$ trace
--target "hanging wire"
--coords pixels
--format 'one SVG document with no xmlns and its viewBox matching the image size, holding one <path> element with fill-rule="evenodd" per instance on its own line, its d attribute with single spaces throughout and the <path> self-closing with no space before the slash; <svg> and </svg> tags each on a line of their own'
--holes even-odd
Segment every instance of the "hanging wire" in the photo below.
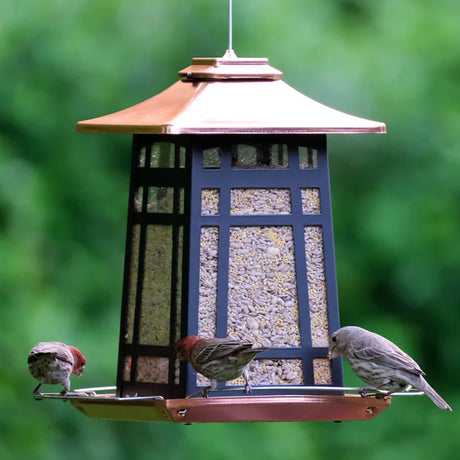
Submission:
<svg viewBox="0 0 460 460">
<path fill-rule="evenodd" d="M 231 53 L 233 51 L 232 46 L 233 46 L 232 43 L 232 0 L 229 0 L 228 4 L 229 6 L 229 20 L 228 39 L 228 51 Z"/>
<path fill-rule="evenodd" d="M 228 0 L 228 16 L 229 20 L 228 29 L 228 48 L 224 56 L 225 58 L 232 59 L 236 58 L 236 55 L 233 50 L 232 37 L 232 29 L 233 25 L 232 16 L 232 0 Z"/>
</svg>

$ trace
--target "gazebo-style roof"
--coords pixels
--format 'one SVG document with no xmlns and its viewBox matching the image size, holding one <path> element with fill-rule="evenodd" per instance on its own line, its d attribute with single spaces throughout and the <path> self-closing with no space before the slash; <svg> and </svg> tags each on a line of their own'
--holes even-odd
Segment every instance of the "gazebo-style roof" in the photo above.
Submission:
<svg viewBox="0 0 460 460">
<path fill-rule="evenodd" d="M 281 80 L 282 73 L 269 65 L 266 58 L 224 58 L 193 58 L 192 65 L 178 72 L 181 79 L 159 94 L 136 105 L 112 114 L 77 123 L 77 131 L 82 132 L 152 134 L 308 134 L 386 133 L 385 123 L 360 118 L 338 111 L 315 101 L 299 92 Z"/>
</svg>

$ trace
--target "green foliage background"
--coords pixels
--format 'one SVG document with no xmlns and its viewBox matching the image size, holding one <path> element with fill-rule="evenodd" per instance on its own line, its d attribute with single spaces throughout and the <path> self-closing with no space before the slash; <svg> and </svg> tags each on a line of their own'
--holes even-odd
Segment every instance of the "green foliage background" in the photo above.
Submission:
<svg viewBox="0 0 460 460">
<path fill-rule="evenodd" d="M 395 398 L 390 408 L 372 421 L 343 423 L 227 424 L 180 426 L 157 423 L 130 423 L 87 419 L 67 403 L 34 401 L 30 395 L 35 384 L 26 367 L 28 349 L 40 340 L 61 340 L 81 347 L 89 362 L 84 377 L 72 380 L 78 387 L 111 385 L 115 380 L 131 136 L 76 134 L 75 122 L 127 108 L 165 89 L 177 80 L 177 71 L 189 65 L 192 57 L 222 56 L 227 46 L 227 0 L 71 0 L 2 0 L 0 7 L 0 283 L 0 313 L 0 458 L 5 459 L 139 459 L 143 458 L 258 459 L 453 459 L 460 449 L 459 391 L 460 167 L 460 3 L 456 0 L 388 0 L 377 2 L 354 0 L 268 0 L 234 1 L 234 48 L 238 56 L 270 57 L 270 64 L 284 72 L 284 80 L 304 94 L 337 109 L 387 123 L 388 135 L 329 136 L 329 143 L 337 266 L 342 323 L 362 325 L 389 337 L 413 355 L 427 372 L 429 381 L 455 409 L 451 414 L 438 409 L 426 398 Z M 360 385 L 345 363 L 347 385 Z"/>
</svg>

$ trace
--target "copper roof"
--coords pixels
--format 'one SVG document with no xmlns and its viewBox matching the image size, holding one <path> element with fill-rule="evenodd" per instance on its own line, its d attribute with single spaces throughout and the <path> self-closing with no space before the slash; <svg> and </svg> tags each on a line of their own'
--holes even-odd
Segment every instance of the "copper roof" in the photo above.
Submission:
<svg viewBox="0 0 460 460">
<path fill-rule="evenodd" d="M 282 73 L 270 66 L 265 58 L 225 58 L 194 58 L 191 65 L 179 72 L 180 80 L 159 94 L 141 103 L 112 114 L 89 120 L 77 122 L 77 132 L 156 134 L 269 134 L 386 133 L 386 124 L 353 116 L 330 108 L 311 99 L 281 81 Z"/>
</svg>

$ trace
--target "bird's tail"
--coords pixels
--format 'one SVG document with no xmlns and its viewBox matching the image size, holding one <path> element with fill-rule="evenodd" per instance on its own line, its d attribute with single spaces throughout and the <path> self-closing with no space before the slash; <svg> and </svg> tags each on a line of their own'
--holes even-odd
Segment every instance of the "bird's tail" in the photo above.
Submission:
<svg viewBox="0 0 460 460">
<path fill-rule="evenodd" d="M 251 346 L 241 351 L 239 355 L 240 357 L 244 357 L 244 360 L 248 363 L 258 354 L 270 349 L 271 348 L 263 347 L 254 347 L 250 344 Z"/>
<path fill-rule="evenodd" d="M 424 378 L 420 376 L 420 383 L 417 387 L 422 391 L 440 408 L 446 410 L 452 411 L 451 407 L 450 407 L 444 399 L 432 388 Z"/>
</svg>

